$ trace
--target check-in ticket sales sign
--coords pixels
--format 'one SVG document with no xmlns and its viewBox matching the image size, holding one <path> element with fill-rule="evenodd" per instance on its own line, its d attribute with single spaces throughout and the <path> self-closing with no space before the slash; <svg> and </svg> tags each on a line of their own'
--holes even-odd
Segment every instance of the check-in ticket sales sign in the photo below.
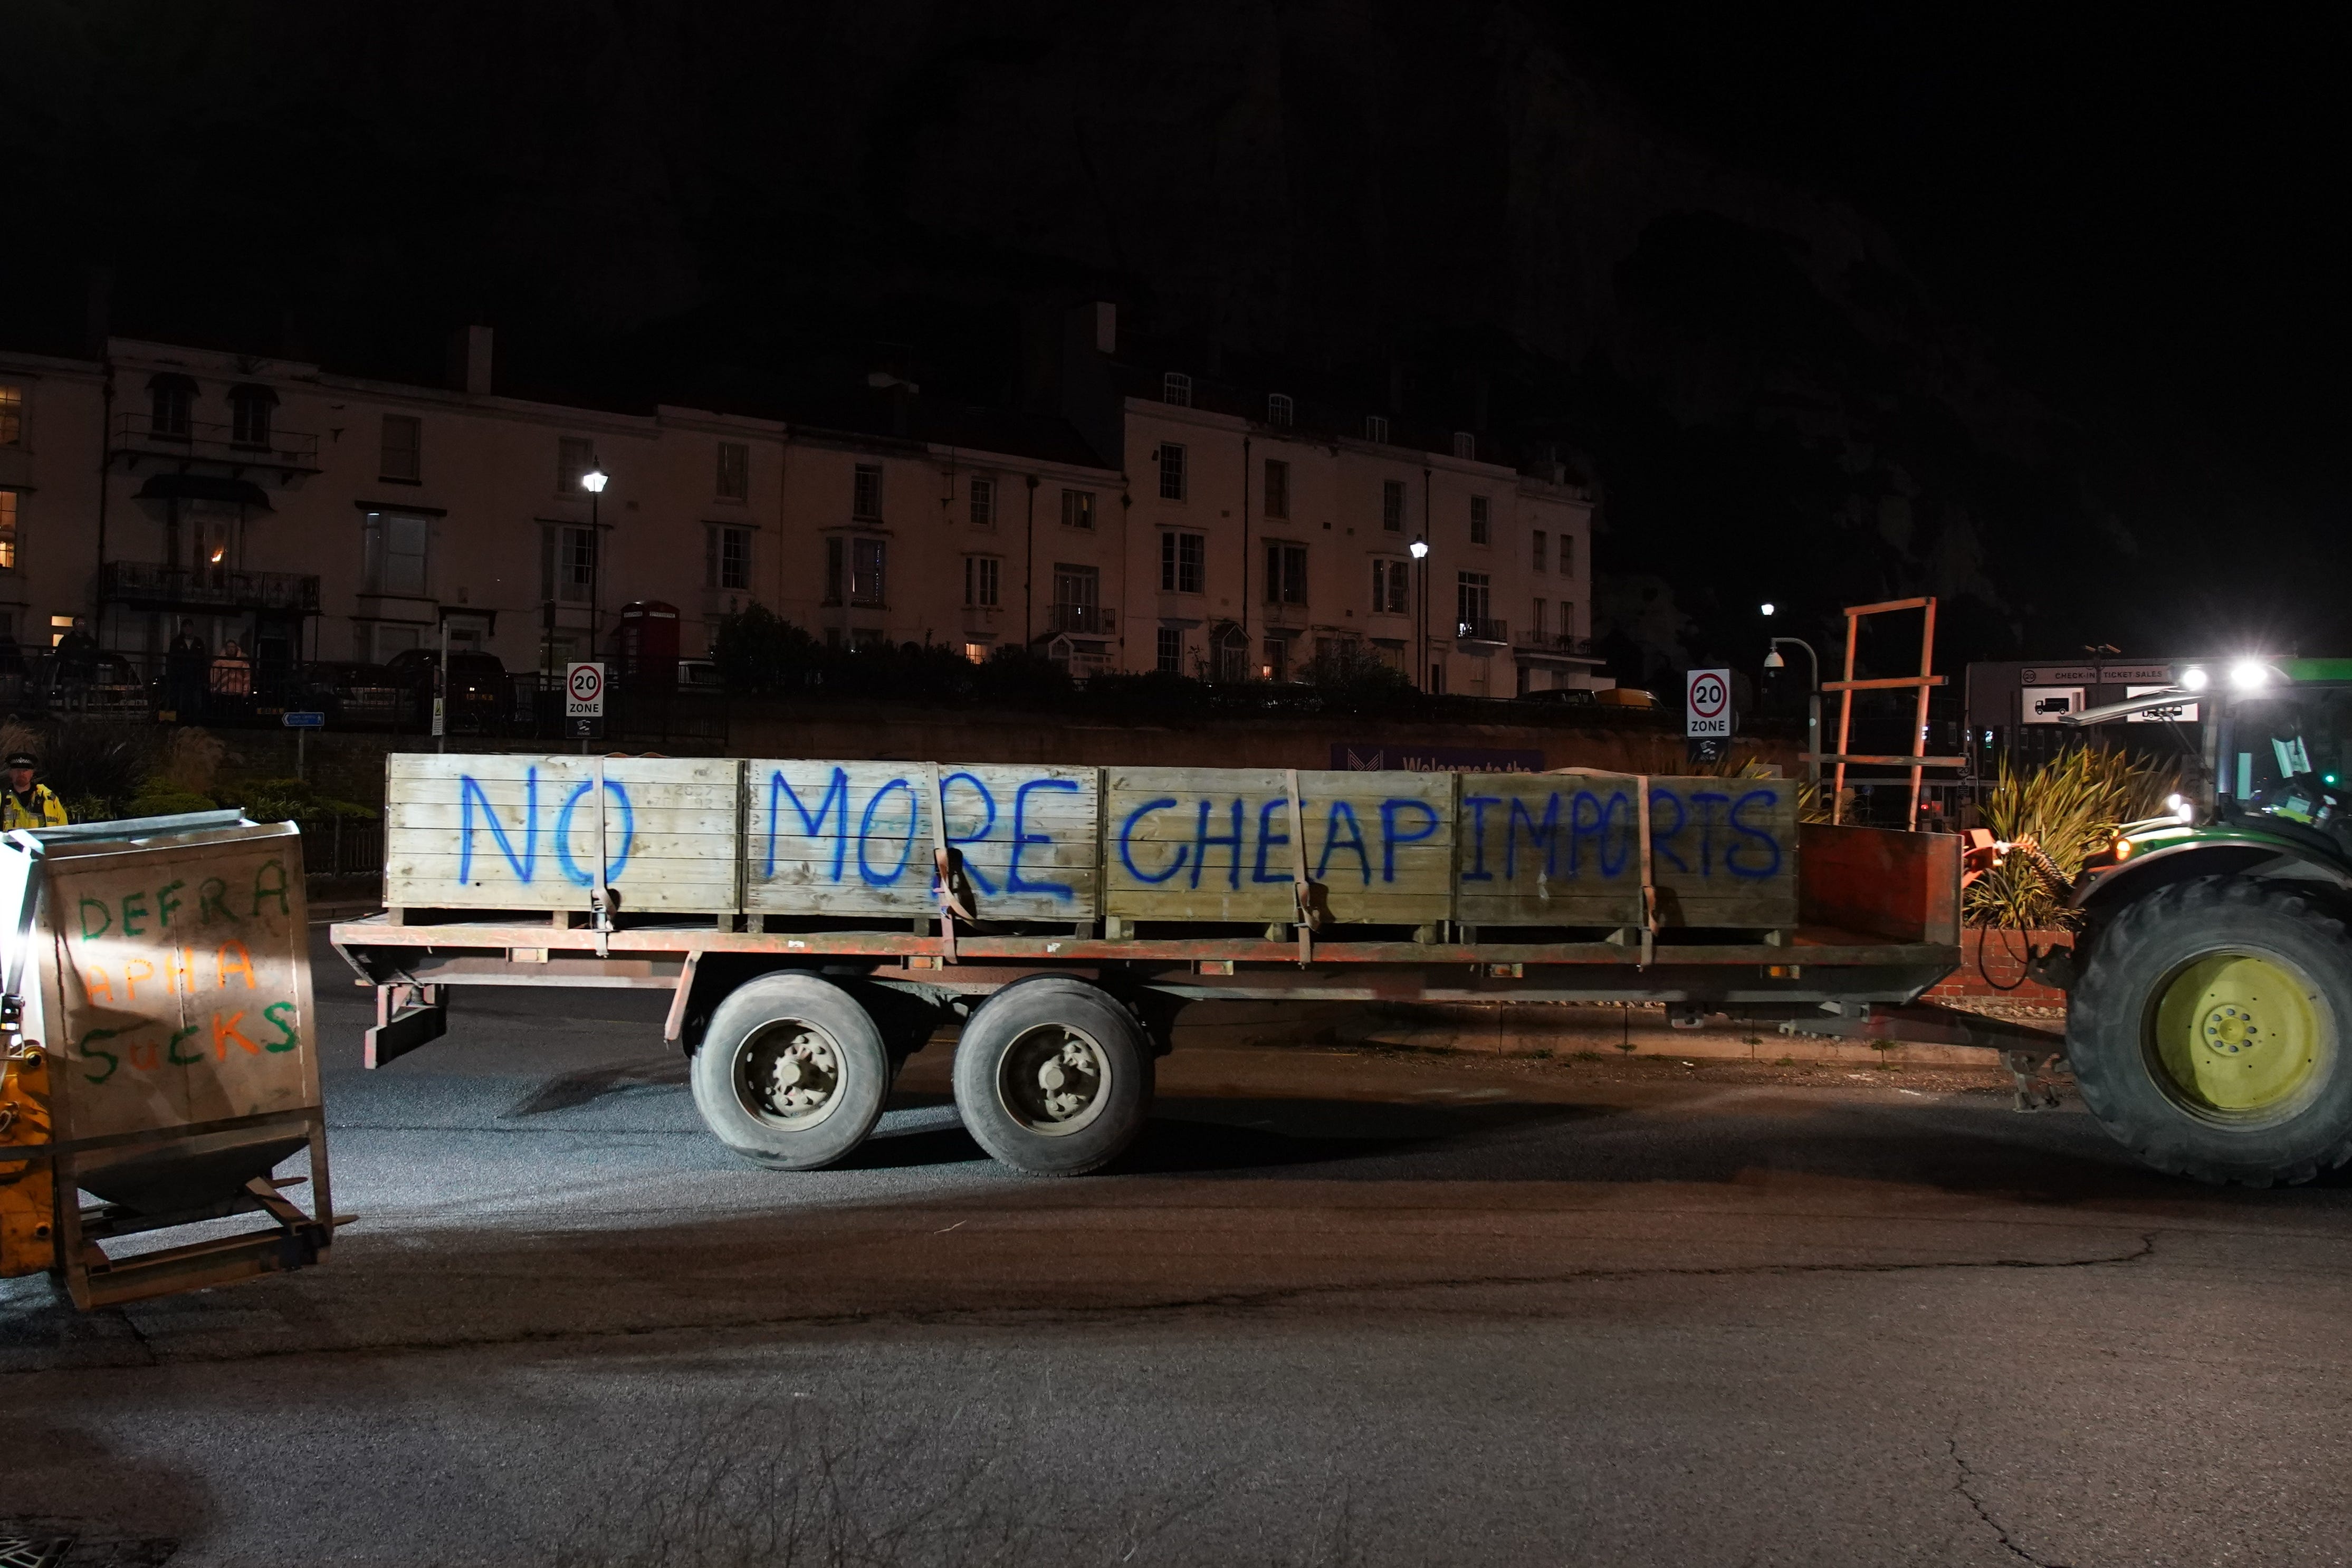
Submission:
<svg viewBox="0 0 2352 1568">
<path fill-rule="evenodd" d="M 1691 738 L 1728 738 L 1732 732 L 1729 670 L 1717 668 L 1688 670 L 1686 681 L 1686 735 Z"/>
</svg>

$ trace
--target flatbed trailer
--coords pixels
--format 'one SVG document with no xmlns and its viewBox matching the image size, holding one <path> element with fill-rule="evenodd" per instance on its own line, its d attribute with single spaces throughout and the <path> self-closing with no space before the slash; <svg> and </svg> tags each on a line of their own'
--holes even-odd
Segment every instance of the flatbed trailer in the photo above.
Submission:
<svg viewBox="0 0 2352 1568">
<path fill-rule="evenodd" d="M 670 773 L 631 805 L 621 759 L 545 758 L 529 765 L 529 797 L 393 758 L 385 912 L 336 924 L 331 941 L 379 1003 L 365 1060 L 374 1068 L 446 1035 L 453 991 L 472 984 L 668 990 L 666 1039 L 691 1057 L 697 1104 L 716 1136 L 751 1160 L 807 1169 L 845 1158 L 873 1128 L 898 1066 L 943 1024 L 957 1023 L 955 1095 L 967 1126 L 988 1152 L 1023 1172 L 1076 1174 L 1113 1160 L 1140 1128 L 1179 1012 L 1196 1001 L 1664 1004 L 1678 1025 L 1722 1013 L 1829 1034 L 1885 1035 L 2054 1056 L 2057 1036 L 1917 1002 L 1959 963 L 1961 840 L 1951 836 L 1796 823 L 1793 788 L 1775 781 L 1655 780 L 1630 775 L 1535 775 L 1519 782 L 1186 770 L 1186 781 L 1094 770 L 1041 770 L 1026 783 L 908 763 L 866 783 L 861 831 L 847 764 L 728 761 Z M 992 843 L 997 815 L 953 794 L 1026 800 L 1045 774 L 1087 810 L 1062 819 L 1061 838 L 1018 817 Z M 1675 837 L 1717 800 L 1768 873 L 1716 891 L 1699 876 L 1744 843 Z M 1069 883 L 1079 918 L 1056 921 L 988 894 L 1021 893 L 1024 847 Z M 1231 845 L 1231 891 L 1162 890 L 1189 855 Z M 551 842 L 574 874 L 546 890 L 538 886 L 541 773 L 562 803 Z M 1589 861 L 1547 837 L 1519 865 L 1521 820 L 1534 844 L 1539 805 L 1550 822 L 1591 825 Z M 1356 833 L 1362 888 L 1333 887 L 1333 847 L 1378 816 L 1381 853 Z M 1510 924 L 1517 878 L 1577 925 Z M 656 798 L 698 802 L 705 850 L 660 814 Z M 691 878 L 704 909 L 643 909 Z M 1199 785 L 1198 834 L 1185 839 L 1179 783 Z M 645 850 L 630 893 L 618 835 Z M 906 812 L 896 836 L 866 831 L 894 804 Z M 497 849 L 476 856 L 472 839 L 503 824 Z M 847 876 L 855 865 L 896 864 L 890 878 Z M 1147 840 L 1155 816 L 1179 824 L 1172 836 Z M 1416 882 L 1415 852 L 1444 873 Z M 892 887 L 909 863 L 932 875 Z"/>
</svg>

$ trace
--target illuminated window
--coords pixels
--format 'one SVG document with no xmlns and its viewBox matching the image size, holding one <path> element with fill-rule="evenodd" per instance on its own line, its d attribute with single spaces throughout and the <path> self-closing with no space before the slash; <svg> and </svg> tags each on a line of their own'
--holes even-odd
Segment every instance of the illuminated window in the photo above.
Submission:
<svg viewBox="0 0 2352 1568">
<path fill-rule="evenodd" d="M 0 571 L 12 572 L 18 568 L 20 497 L 17 491 L 0 489 Z"/>
</svg>

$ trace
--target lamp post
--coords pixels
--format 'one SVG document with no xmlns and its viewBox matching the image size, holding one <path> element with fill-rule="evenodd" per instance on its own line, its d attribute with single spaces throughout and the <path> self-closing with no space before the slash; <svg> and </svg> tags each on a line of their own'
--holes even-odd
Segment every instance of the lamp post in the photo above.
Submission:
<svg viewBox="0 0 2352 1568">
<path fill-rule="evenodd" d="M 592 659 L 597 657 L 600 630 L 602 542 L 599 507 L 601 494 L 610 478 L 600 467 L 593 465 L 580 479 L 581 487 L 591 495 L 592 518 L 591 530 L 591 617 L 589 655 Z"/>
<path fill-rule="evenodd" d="M 1429 689 L 1428 680 L 1429 675 L 1427 631 L 1427 604 L 1426 559 L 1429 553 L 1429 546 L 1424 537 L 1415 536 L 1408 548 L 1414 563 L 1418 600 L 1416 621 L 1415 655 L 1418 682 L 1426 693 Z"/>
<path fill-rule="evenodd" d="M 1820 779 L 1821 728 L 1821 700 L 1818 656 L 1808 643 L 1798 637 L 1771 637 L 1762 667 L 1769 672 L 1785 668 L 1785 661 L 1779 650 L 1782 645 L 1793 645 L 1805 650 L 1811 668 L 1812 680 L 1808 695 L 1808 748 L 1807 776 L 1809 781 L 1817 784 Z"/>
</svg>

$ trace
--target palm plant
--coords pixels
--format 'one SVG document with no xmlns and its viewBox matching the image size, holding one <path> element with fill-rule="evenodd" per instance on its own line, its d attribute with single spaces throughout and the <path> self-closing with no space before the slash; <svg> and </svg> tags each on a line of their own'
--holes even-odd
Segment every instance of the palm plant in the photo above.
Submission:
<svg viewBox="0 0 2352 1568">
<path fill-rule="evenodd" d="M 1984 824 L 2003 842 L 2034 847 L 2067 881 L 2079 876 L 2087 859 L 2110 846 L 2119 826 L 2159 815 L 2164 798 L 2178 788 L 2178 766 L 2151 763 L 2104 748 L 2083 747 L 2068 751 L 2030 773 L 2017 772 L 2004 760 L 1981 809 Z M 2030 855 L 2013 853 L 1968 888 L 1963 909 L 1968 924 L 2011 929 L 2066 929 L 2079 920 Z"/>
</svg>

